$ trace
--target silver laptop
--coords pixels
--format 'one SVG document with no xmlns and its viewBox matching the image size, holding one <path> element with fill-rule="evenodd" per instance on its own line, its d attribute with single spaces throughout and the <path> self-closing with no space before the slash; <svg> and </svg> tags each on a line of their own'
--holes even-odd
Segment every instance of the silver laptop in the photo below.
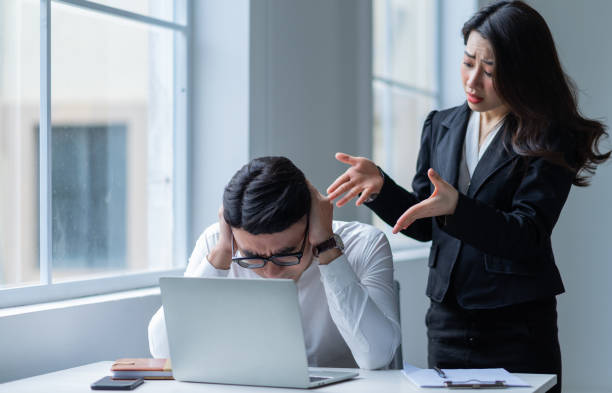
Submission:
<svg viewBox="0 0 612 393">
<path fill-rule="evenodd" d="M 296 286 L 292 280 L 281 279 L 196 278 L 178 277 L 160 278 L 160 284 L 174 378 L 183 381 L 279 387 L 310 388 L 350 379 L 359 374 L 355 372 L 338 372 L 313 370 L 308 367 Z"/>
</svg>

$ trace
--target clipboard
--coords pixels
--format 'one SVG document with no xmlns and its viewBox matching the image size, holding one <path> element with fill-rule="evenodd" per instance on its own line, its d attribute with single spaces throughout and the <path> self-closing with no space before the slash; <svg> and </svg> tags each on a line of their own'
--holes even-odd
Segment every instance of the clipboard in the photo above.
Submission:
<svg viewBox="0 0 612 393">
<path fill-rule="evenodd" d="M 502 368 L 486 369 L 446 369 L 437 371 L 433 369 L 421 369 L 405 363 L 403 371 L 404 375 L 416 386 L 422 388 L 438 388 L 461 389 L 491 389 L 513 387 L 529 387 L 531 386 L 522 379 Z"/>
<path fill-rule="evenodd" d="M 475 379 L 471 379 L 464 381 L 446 381 L 444 382 L 447 388 L 452 389 L 494 389 L 499 388 L 501 389 L 509 387 L 504 380 L 488 381 L 482 381 Z"/>
</svg>

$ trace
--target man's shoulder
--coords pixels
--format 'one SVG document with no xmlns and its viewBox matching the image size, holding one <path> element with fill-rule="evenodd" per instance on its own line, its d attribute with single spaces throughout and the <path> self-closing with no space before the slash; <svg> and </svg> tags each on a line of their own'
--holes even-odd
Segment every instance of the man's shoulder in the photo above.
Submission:
<svg viewBox="0 0 612 393">
<path fill-rule="evenodd" d="M 353 221 L 348 222 L 344 221 L 339 221 L 333 220 L 333 227 L 334 233 L 337 233 L 343 240 L 345 246 L 354 241 L 363 242 L 378 241 L 382 240 L 387 241 L 385 234 L 379 229 L 369 224 Z"/>
<path fill-rule="evenodd" d="M 220 226 L 218 222 L 217 222 L 208 226 L 200 235 L 196 243 L 196 247 L 201 246 L 202 244 L 211 245 L 215 245 L 218 240 L 220 232 Z"/>
</svg>

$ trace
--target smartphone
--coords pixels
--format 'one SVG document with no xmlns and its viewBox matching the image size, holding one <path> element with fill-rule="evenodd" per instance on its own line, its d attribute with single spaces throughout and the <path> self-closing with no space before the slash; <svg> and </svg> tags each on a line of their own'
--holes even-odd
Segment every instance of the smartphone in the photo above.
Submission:
<svg viewBox="0 0 612 393">
<path fill-rule="evenodd" d="M 139 386 L 144 382 L 143 378 L 124 380 L 126 379 L 114 379 L 110 376 L 106 376 L 91 384 L 91 390 L 132 390 Z"/>
</svg>

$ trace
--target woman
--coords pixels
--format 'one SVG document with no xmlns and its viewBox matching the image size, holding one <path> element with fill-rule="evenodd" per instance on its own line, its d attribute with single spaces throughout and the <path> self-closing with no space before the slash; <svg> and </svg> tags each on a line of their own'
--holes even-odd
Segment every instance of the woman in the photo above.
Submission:
<svg viewBox="0 0 612 393">
<path fill-rule="evenodd" d="M 601 137 L 606 134 L 604 126 L 579 114 L 572 84 L 562 70 L 551 34 L 543 18 L 533 9 L 521 1 L 501 1 L 483 8 L 467 21 L 462 30 L 465 44 L 461 75 L 467 103 L 461 106 L 430 114 L 424 124 L 416 172 L 411 193 L 399 187 L 370 160 L 338 153 L 335 158 L 351 166 L 327 190 L 331 201 L 345 193 L 336 203 L 340 207 L 357 196 L 357 205 L 364 203 L 397 231 L 421 241 L 432 241 L 427 289 L 431 302 L 426 318 L 428 330 L 429 367 L 458 368 L 503 367 L 513 372 L 549 373 L 558 375 L 557 391 L 561 391 L 561 359 L 557 331 L 556 296 L 564 291 L 551 246 L 551 234 L 572 185 L 586 186 L 597 165 L 608 159 L 611 153 L 600 154 L 597 146 Z"/>
</svg>

